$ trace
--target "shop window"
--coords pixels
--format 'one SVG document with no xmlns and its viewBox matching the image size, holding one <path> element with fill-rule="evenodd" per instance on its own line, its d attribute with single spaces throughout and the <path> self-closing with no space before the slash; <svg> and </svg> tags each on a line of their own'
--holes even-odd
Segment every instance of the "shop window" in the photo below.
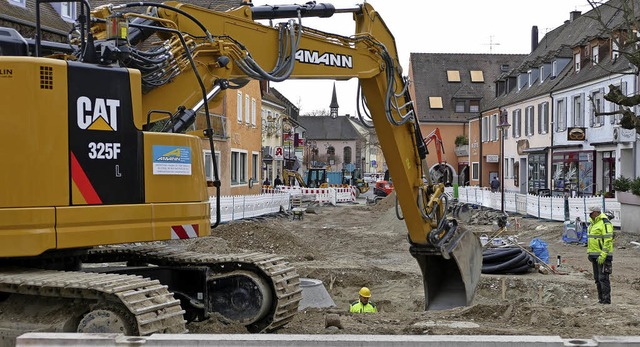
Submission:
<svg viewBox="0 0 640 347">
<path fill-rule="evenodd" d="M 616 151 L 608 151 L 602 153 L 602 191 L 605 195 L 609 195 L 608 193 L 613 192 L 613 188 L 612 183 L 616 176 L 615 166 L 616 164 Z"/>
<path fill-rule="evenodd" d="M 546 154 L 542 153 L 540 154 L 532 154 L 528 156 L 528 184 L 527 189 L 530 194 L 537 194 L 540 189 L 547 189 L 547 167 L 546 169 L 547 162 L 547 158 Z"/>
<path fill-rule="evenodd" d="M 563 192 L 570 196 L 592 195 L 595 193 L 594 180 L 595 176 L 594 167 L 594 151 L 581 151 L 579 152 L 572 152 L 554 153 L 552 170 L 553 186 L 554 191 Z"/>
</svg>

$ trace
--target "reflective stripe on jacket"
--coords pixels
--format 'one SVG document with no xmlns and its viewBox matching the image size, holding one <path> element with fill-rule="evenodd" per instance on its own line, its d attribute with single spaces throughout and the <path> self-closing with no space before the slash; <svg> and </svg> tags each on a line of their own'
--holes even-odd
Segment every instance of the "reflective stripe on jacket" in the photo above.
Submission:
<svg viewBox="0 0 640 347">
<path fill-rule="evenodd" d="M 363 305 L 359 300 L 354 302 L 350 305 L 350 312 L 353 313 L 373 313 L 377 312 L 377 309 L 376 304 L 370 301 L 365 305 Z"/>
<path fill-rule="evenodd" d="M 588 229 L 588 241 L 587 245 L 588 247 L 587 251 L 589 255 L 599 256 L 603 252 L 609 254 L 613 254 L 613 226 L 604 213 L 600 213 L 595 219 L 590 219 L 590 225 Z"/>
</svg>

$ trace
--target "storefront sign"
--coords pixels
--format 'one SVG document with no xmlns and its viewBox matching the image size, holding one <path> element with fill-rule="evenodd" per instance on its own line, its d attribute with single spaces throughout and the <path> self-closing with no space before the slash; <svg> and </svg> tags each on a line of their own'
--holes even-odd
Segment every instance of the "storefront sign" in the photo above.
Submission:
<svg viewBox="0 0 640 347">
<path fill-rule="evenodd" d="M 280 161 L 284 159 L 283 151 L 283 147 L 275 147 L 274 150 L 274 156 L 273 156 L 275 160 L 280 160 Z"/>
<path fill-rule="evenodd" d="M 586 128 L 582 127 L 572 127 L 568 128 L 567 136 L 568 136 L 567 140 L 570 141 L 585 141 L 586 139 Z"/>
<path fill-rule="evenodd" d="M 629 142 L 635 142 L 636 140 L 636 133 L 635 129 L 627 129 L 619 127 L 615 127 L 613 131 L 614 142 L 618 142 L 622 143 Z"/>
<path fill-rule="evenodd" d="M 526 139 L 522 139 L 524 140 L 518 140 L 517 143 L 517 153 L 520 155 L 522 155 L 526 152 L 523 152 L 527 149 L 529 149 L 529 141 Z"/>
<path fill-rule="evenodd" d="M 486 158 L 486 162 L 489 163 L 498 163 L 499 161 L 499 155 L 487 155 Z"/>
</svg>

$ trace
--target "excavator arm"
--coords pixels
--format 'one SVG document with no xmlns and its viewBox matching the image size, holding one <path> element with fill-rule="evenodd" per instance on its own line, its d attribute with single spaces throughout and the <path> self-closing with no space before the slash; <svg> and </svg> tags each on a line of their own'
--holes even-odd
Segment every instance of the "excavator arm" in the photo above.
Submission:
<svg viewBox="0 0 640 347">
<path fill-rule="evenodd" d="M 141 69 L 143 76 L 142 111 L 134 122 L 141 128 L 161 120 L 168 121 L 164 128 L 174 132 L 181 132 L 188 128 L 201 108 L 220 103 L 223 90 L 242 86 L 252 79 L 275 81 L 290 79 L 326 79 L 345 80 L 358 77 L 364 115 L 358 112 L 365 125 L 375 128 L 392 177 L 398 201 L 409 233 L 410 250 L 422 269 L 425 291 L 425 309 L 449 308 L 471 303 L 479 279 L 482 259 L 480 243 L 474 235 L 458 227 L 456 221 L 446 218 L 447 200 L 442 184 L 425 184 L 421 177 L 428 175 L 426 163 L 427 150 L 399 62 L 394 37 L 376 10 L 368 3 L 345 9 L 336 9 L 330 4 L 308 3 L 304 5 L 262 6 L 245 5 L 226 12 L 214 11 L 192 5 L 173 2 L 158 4 L 139 2 L 117 6 L 105 5 L 92 11 L 91 34 L 94 38 L 98 62 Z M 355 34 L 347 37 L 316 30 L 302 26 L 303 18 L 308 16 L 327 17 L 334 13 L 350 13 L 355 23 Z M 152 38 L 161 39 L 152 50 L 138 49 Z M 262 25 L 258 20 L 273 20 L 291 18 L 274 26 Z M 141 14 L 130 10 L 148 6 L 147 13 Z M 123 28 L 128 25 L 129 29 L 120 29 L 113 34 L 112 27 Z M 176 105 L 184 105 L 176 110 Z"/>
</svg>

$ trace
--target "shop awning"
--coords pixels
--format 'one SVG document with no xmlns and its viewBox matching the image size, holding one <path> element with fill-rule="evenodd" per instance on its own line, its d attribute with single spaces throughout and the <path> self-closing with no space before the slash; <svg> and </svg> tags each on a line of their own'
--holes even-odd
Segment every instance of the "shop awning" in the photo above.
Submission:
<svg viewBox="0 0 640 347">
<path fill-rule="evenodd" d="M 583 148 L 582 144 L 567 144 L 563 145 L 555 145 L 551 147 L 553 150 L 560 149 L 579 149 Z"/>
<path fill-rule="evenodd" d="M 549 147 L 530 147 L 532 148 L 523 149 L 522 152 L 525 153 L 538 153 L 545 152 L 547 151 Z"/>
</svg>

